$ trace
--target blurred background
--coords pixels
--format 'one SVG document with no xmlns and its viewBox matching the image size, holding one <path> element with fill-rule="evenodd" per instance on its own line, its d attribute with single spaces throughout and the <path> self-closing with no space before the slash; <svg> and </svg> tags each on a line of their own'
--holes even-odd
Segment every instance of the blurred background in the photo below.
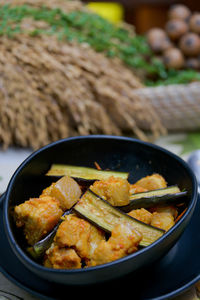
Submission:
<svg viewBox="0 0 200 300">
<path fill-rule="evenodd" d="M 171 5 L 176 4 L 183 4 L 190 8 L 192 12 L 200 10 L 200 1 L 192 0 L 179 1 L 167 0 L 129 0 L 107 1 L 90 1 L 82 0 L 87 4 L 94 10 L 105 17 L 111 20 L 117 21 L 122 19 L 130 24 L 134 25 L 138 34 L 143 34 L 148 30 L 153 27 L 161 27 L 163 28 L 166 23 L 167 19 L 167 13 Z"/>
</svg>

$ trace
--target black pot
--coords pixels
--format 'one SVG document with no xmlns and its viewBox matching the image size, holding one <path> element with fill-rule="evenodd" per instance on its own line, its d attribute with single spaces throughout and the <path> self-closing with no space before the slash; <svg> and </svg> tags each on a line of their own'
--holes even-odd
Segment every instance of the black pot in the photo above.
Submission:
<svg viewBox="0 0 200 300">
<path fill-rule="evenodd" d="M 5 230 L 12 249 L 15 254 L 26 267 L 37 275 L 50 281 L 66 284 L 80 285 L 81 284 L 91 284 L 105 281 L 117 278 L 134 271 L 136 271 L 153 263 L 167 253 L 171 247 L 175 244 L 185 229 L 194 211 L 197 198 L 197 186 L 196 177 L 188 166 L 182 159 L 170 152 L 155 145 L 130 138 L 99 135 L 90 135 L 92 136 L 74 137 L 58 141 L 46 146 L 30 155 L 18 168 L 11 179 L 6 192 L 3 197 L 3 217 Z M 44 175 L 50 167 L 52 163 L 69 164 L 73 165 L 93 167 L 96 160 L 103 169 L 109 168 L 113 170 L 130 171 L 130 181 L 134 182 L 144 176 L 154 173 L 158 173 L 164 176 L 170 186 L 176 184 L 182 189 L 186 189 L 188 193 L 187 205 L 188 209 L 181 219 L 161 238 L 149 246 L 130 255 L 115 261 L 102 265 L 83 269 L 63 270 L 51 269 L 44 267 L 30 258 L 26 251 L 26 246 L 22 238 L 22 234 L 16 227 L 13 221 L 11 211 L 14 206 L 19 204 L 30 198 L 39 196 L 42 190 L 50 184 L 50 178 Z"/>
</svg>

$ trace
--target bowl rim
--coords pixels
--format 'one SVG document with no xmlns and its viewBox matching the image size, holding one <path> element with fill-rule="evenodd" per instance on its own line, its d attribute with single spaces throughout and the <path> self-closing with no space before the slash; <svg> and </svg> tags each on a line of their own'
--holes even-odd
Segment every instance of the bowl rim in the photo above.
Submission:
<svg viewBox="0 0 200 300">
<path fill-rule="evenodd" d="M 196 177 L 191 169 L 185 161 L 180 157 L 168 150 L 158 145 L 156 145 L 150 142 L 139 140 L 135 138 L 122 136 L 104 135 L 88 135 L 84 136 L 79 136 L 64 138 L 48 144 L 40 148 L 32 153 L 21 163 L 12 176 L 7 187 L 6 191 L 4 195 L 3 208 L 3 217 L 4 227 L 9 242 L 16 255 L 30 267 L 38 270 L 39 271 L 46 272 L 54 274 L 71 274 L 88 273 L 97 270 L 109 268 L 110 266 L 119 264 L 128 260 L 135 257 L 142 256 L 143 254 L 151 249 L 153 249 L 160 243 L 170 235 L 180 226 L 187 217 L 195 208 L 198 196 L 198 187 Z M 82 140 L 85 139 L 110 139 L 115 140 L 128 141 L 132 142 L 152 148 L 160 151 L 166 154 L 174 159 L 180 163 L 184 168 L 187 172 L 191 180 L 192 184 L 192 192 L 190 202 L 187 210 L 181 219 L 168 231 L 161 237 L 149 246 L 142 249 L 119 259 L 110 262 L 95 266 L 85 268 L 75 269 L 57 269 L 49 268 L 45 267 L 31 259 L 20 246 L 16 241 L 13 234 L 9 224 L 9 196 L 16 178 L 21 171 L 31 160 L 42 152 L 47 150 L 50 148 L 63 143 L 78 140 Z"/>
</svg>

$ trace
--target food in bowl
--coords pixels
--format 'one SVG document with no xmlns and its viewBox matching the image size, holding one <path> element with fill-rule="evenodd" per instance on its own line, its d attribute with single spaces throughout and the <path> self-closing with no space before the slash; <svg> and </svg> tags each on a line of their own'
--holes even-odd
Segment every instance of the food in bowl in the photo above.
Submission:
<svg viewBox="0 0 200 300">
<path fill-rule="evenodd" d="M 168 186 L 164 177 L 159 174 L 153 174 L 143 177 L 134 183 L 130 183 L 128 179 L 130 173 L 126 172 L 104 171 L 96 163 L 97 169 L 65 165 L 52 165 L 46 176 L 61 177 L 43 190 L 39 197 L 30 199 L 14 207 L 14 218 L 17 227 L 22 228 L 28 245 L 28 251 L 46 267 L 57 269 L 77 269 L 100 265 L 109 262 L 114 261 L 137 251 L 153 243 L 167 232 L 182 215 L 186 209 L 184 198 L 188 192 L 180 190 L 178 186 Z"/>
</svg>

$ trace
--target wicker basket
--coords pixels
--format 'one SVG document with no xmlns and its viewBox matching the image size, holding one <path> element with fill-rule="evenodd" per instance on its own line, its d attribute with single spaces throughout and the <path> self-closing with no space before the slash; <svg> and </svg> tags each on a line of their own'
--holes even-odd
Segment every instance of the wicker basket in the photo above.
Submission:
<svg viewBox="0 0 200 300">
<path fill-rule="evenodd" d="M 159 116 L 161 121 L 165 128 L 169 131 L 189 131 L 196 130 L 200 129 L 200 82 L 194 82 L 194 83 L 183 85 L 175 85 L 154 87 L 142 88 L 135 90 L 134 93 L 135 93 L 143 98 L 148 98 L 150 102 Z M 140 127 L 147 130 L 146 124 L 141 121 Z"/>
</svg>

